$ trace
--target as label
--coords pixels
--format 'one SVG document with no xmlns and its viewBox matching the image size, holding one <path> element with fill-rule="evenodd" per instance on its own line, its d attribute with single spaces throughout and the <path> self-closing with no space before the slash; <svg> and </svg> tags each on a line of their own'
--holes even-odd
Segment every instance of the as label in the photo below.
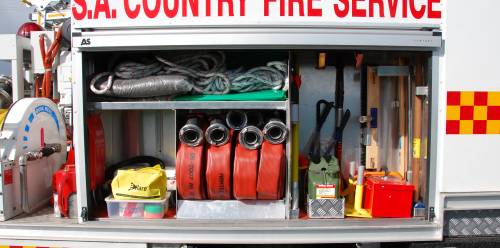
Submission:
<svg viewBox="0 0 500 248">
<path fill-rule="evenodd" d="M 332 184 L 317 184 L 316 187 L 316 199 L 331 199 L 336 198 L 336 185 Z"/>
<path fill-rule="evenodd" d="M 82 39 L 81 44 L 81 46 L 87 45 L 91 45 L 91 41 L 90 38 L 84 38 L 86 39 Z"/>
</svg>

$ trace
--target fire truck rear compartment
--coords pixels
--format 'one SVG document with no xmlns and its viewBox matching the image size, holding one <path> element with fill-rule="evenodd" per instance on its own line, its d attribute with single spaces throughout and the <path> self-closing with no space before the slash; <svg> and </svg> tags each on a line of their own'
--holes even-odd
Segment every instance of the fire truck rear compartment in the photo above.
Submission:
<svg viewBox="0 0 500 248">
<path fill-rule="evenodd" d="M 315 229 L 314 236 L 310 236 L 307 242 L 338 242 L 349 239 L 355 229 L 360 236 L 356 236 L 356 241 L 364 234 L 370 234 L 389 229 L 403 231 L 417 239 L 422 232 L 422 240 L 439 239 L 435 234 L 438 227 L 430 217 L 434 216 L 429 201 L 429 166 L 426 153 L 429 135 L 426 128 L 430 121 L 428 109 L 430 98 L 426 98 L 427 89 L 431 89 L 431 53 L 410 51 L 342 50 L 225 50 L 229 69 L 240 66 L 256 66 L 272 60 L 283 60 L 289 65 L 288 86 L 285 100 L 269 101 L 174 101 L 170 99 L 128 99 L 97 97 L 89 90 L 89 82 L 95 74 L 108 70 L 119 56 L 139 57 L 159 51 L 143 52 L 85 52 L 82 57 L 86 63 L 82 69 L 87 91 L 84 95 L 86 115 L 100 113 L 104 127 L 106 150 L 106 167 L 131 157 L 142 155 L 158 157 L 165 162 L 167 171 L 175 171 L 176 153 L 179 148 L 179 130 L 192 113 L 212 114 L 216 112 L 225 113 L 232 110 L 248 112 L 278 113 L 288 129 L 290 134 L 285 143 L 286 167 L 282 198 L 272 201 L 275 207 L 270 209 L 268 203 L 254 209 L 270 212 L 273 218 L 266 219 L 259 215 L 245 215 L 245 208 L 238 210 L 244 213 L 231 220 L 220 215 L 221 209 L 210 214 L 210 207 L 233 211 L 230 206 L 243 206 L 233 198 L 219 206 L 209 203 L 197 206 L 199 212 L 192 214 L 197 218 L 177 218 L 180 197 L 173 191 L 169 201 L 169 210 L 163 219 L 151 220 L 108 218 L 105 201 L 93 199 L 93 192 L 87 191 L 87 211 L 89 222 L 79 225 L 75 219 L 61 219 L 53 217 L 51 205 L 34 214 L 20 216 L 4 223 L 7 227 L 11 225 L 21 226 L 26 229 L 43 226 L 54 228 L 54 236 L 58 227 L 64 227 L 68 232 L 99 229 L 105 234 L 117 231 L 121 228 L 133 226 L 141 233 L 141 237 L 130 238 L 137 241 L 154 237 L 164 243 L 181 242 L 170 237 L 157 238 L 164 233 L 198 232 L 203 238 L 198 242 L 209 243 L 223 236 L 238 244 L 244 240 L 248 243 L 279 243 L 280 239 L 266 235 L 262 232 L 278 233 L 289 230 Z M 315 109 L 318 100 L 335 101 L 337 68 L 339 61 L 344 61 L 344 110 L 350 110 L 351 116 L 344 131 L 341 170 L 344 175 L 349 173 L 349 163 L 370 166 L 366 158 L 366 130 L 362 129 L 369 124 L 362 120 L 371 114 L 368 105 L 370 92 L 367 88 L 369 82 L 379 81 L 380 105 L 377 117 L 379 121 L 378 129 L 389 137 L 382 143 L 393 148 L 381 150 L 376 169 L 397 172 L 404 177 L 408 176 L 407 169 L 390 161 L 396 161 L 399 144 L 399 122 L 397 109 L 400 105 L 400 97 L 408 98 L 408 91 L 398 97 L 398 82 L 407 83 L 409 78 L 415 85 L 417 67 L 421 68 L 423 84 L 413 88 L 411 93 L 414 98 L 417 93 L 422 99 L 422 131 L 420 140 L 416 142 L 414 138 L 406 138 L 406 142 L 421 146 L 420 150 L 413 148 L 413 152 L 418 151 L 420 156 L 419 199 L 424 205 L 424 216 L 408 218 L 359 218 L 347 217 L 340 219 L 312 219 L 308 217 L 307 202 L 303 196 L 307 182 L 302 174 L 299 183 L 300 200 L 297 217 L 293 211 L 292 142 L 295 134 L 292 129 L 292 101 L 299 100 L 299 147 L 302 152 L 316 124 Z M 321 131 L 320 141 L 325 147 L 334 130 L 333 110 Z M 230 234 L 237 230 L 243 230 L 262 236 L 263 240 L 241 239 L 235 232 L 232 240 Z M 293 91 L 290 85 L 295 83 L 298 77 L 293 74 L 301 75 L 300 92 Z M 419 157 L 407 151 L 405 159 Z M 329 239 L 323 238 L 333 232 L 338 233 Z M 212 230 L 220 230 L 219 236 L 213 234 Z M 407 128 L 408 122 L 404 118 L 403 125 Z M 258 200 L 249 203 L 258 206 Z M 326 55 L 323 68 L 322 55 Z M 180 54 L 187 51 L 174 51 Z"/>
<path fill-rule="evenodd" d="M 423 91 L 427 88 L 430 76 L 429 53 L 421 52 L 387 51 L 303 50 L 224 50 L 228 68 L 236 68 L 240 66 L 250 67 L 264 64 L 268 61 L 279 60 L 287 61 L 290 67 L 289 84 L 295 83 L 293 73 L 300 74 L 301 84 L 299 94 L 288 89 L 286 99 L 281 101 L 265 101 L 235 102 L 173 101 L 169 99 L 151 99 L 109 98 L 97 97 L 89 91 L 87 95 L 87 107 L 88 113 L 100 112 L 103 120 L 106 140 L 106 162 L 108 166 L 132 157 L 145 155 L 157 157 L 165 161 L 168 170 L 174 171 L 177 151 L 179 147 L 178 131 L 193 112 L 208 115 L 215 113 L 226 113 L 231 110 L 246 111 L 256 110 L 265 113 L 279 112 L 290 131 L 285 148 L 287 160 L 286 181 L 283 186 L 285 194 L 280 202 L 285 207 L 283 219 L 293 218 L 289 212 L 292 208 L 292 153 L 291 111 L 292 99 L 299 99 L 299 115 L 300 127 L 299 136 L 301 153 L 305 148 L 308 140 L 315 127 L 315 108 L 317 100 L 335 101 L 337 67 L 342 66 L 344 70 L 344 110 L 350 110 L 351 116 L 344 131 L 341 169 L 344 180 L 349 177 L 349 163 L 353 162 L 357 165 L 365 165 L 368 170 L 394 172 L 405 178 L 411 177 L 418 178 L 418 195 L 412 203 L 412 215 L 414 203 L 420 202 L 425 206 L 423 215 L 417 218 L 401 219 L 402 222 L 413 222 L 429 218 L 427 181 L 428 167 L 426 156 L 428 113 L 418 117 L 422 125 L 419 138 L 408 138 L 409 128 L 407 114 L 414 111 L 408 111 L 408 98 L 414 104 L 413 99 L 418 92 L 414 80 L 420 80 L 418 91 Z M 162 51 L 150 52 L 100 52 L 83 54 L 90 65 L 85 68 L 87 82 L 96 74 L 106 70 L 120 58 L 129 57 L 136 58 L 145 57 L 150 54 L 158 54 Z M 321 131 L 320 141 L 324 149 L 333 133 L 335 123 L 333 110 Z M 312 221 L 307 216 L 307 203 L 301 196 L 299 220 Z M 90 213 L 102 221 L 106 217 L 102 201 L 100 207 L 91 208 Z M 408 175 L 408 159 L 418 162 L 419 176 Z M 169 205 L 171 209 L 165 218 L 172 219 L 176 218 L 175 211 L 177 206 L 175 191 Z M 370 156 L 375 156 L 369 146 L 371 138 L 380 144 L 376 149 L 376 162 Z M 425 101 L 418 101 L 422 109 L 427 109 L 429 102 L 425 96 L 416 97 Z M 192 216 L 202 219 L 219 218 L 203 212 Z M 305 178 L 301 178 L 301 195 L 307 182 Z M 369 131 L 377 129 L 379 136 L 374 138 Z M 345 219 L 339 220 L 323 220 L 333 223 L 344 223 Z M 184 51 L 167 51 L 167 54 L 182 54 Z M 362 116 L 371 118 L 369 123 L 360 120 Z M 370 110 L 379 112 L 377 116 L 370 117 Z M 251 216 L 240 215 L 236 218 L 251 219 Z M 412 92 L 408 91 L 408 80 L 411 80 Z M 368 85 L 378 83 L 376 90 Z M 379 99 L 371 97 L 375 91 Z M 375 219 L 360 221 L 366 223 Z M 404 113 L 400 113 L 404 103 Z M 323 55 L 326 59 L 321 61 Z"/>
</svg>

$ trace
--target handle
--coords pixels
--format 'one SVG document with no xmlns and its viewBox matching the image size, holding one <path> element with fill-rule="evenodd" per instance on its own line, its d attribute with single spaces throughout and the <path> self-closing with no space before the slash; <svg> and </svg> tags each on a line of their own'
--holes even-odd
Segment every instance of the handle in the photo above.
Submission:
<svg viewBox="0 0 500 248">
<path fill-rule="evenodd" d="M 21 201 L 22 209 L 25 213 L 29 213 L 30 212 L 28 199 L 28 195 L 27 176 L 27 167 L 26 169 L 27 164 L 25 162 L 24 164 L 20 164 L 20 171 L 21 191 Z"/>
<path fill-rule="evenodd" d="M 320 131 L 323 125 L 326 121 L 331 110 L 334 104 L 332 103 L 334 102 L 329 102 L 323 99 L 321 100 L 319 100 L 316 105 L 316 131 Z M 324 105 L 323 109 L 322 106 L 322 105 Z"/>
</svg>

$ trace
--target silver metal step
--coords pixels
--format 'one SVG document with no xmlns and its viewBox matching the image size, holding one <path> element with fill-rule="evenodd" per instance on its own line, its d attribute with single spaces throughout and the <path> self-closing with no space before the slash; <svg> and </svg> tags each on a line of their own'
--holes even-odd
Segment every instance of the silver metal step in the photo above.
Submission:
<svg viewBox="0 0 500 248">
<path fill-rule="evenodd" d="M 142 221 L 102 219 L 77 225 L 76 220 L 54 218 L 49 210 L 29 216 L 5 222 L 0 224 L 0 239 L 20 239 L 66 241 L 144 243 L 171 243 L 214 244 L 220 243 L 233 244 L 284 244 L 331 243 L 376 242 L 427 241 L 442 240 L 440 225 L 417 219 L 374 219 L 308 220 L 243 221 L 217 220 L 154 220 Z"/>
</svg>

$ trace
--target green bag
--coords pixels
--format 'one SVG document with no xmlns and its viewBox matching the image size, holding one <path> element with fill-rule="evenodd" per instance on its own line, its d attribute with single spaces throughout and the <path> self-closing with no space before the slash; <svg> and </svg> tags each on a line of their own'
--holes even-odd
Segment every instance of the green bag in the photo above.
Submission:
<svg viewBox="0 0 500 248">
<path fill-rule="evenodd" d="M 318 164 L 312 162 L 309 166 L 308 173 L 308 199 L 328 199 L 339 198 L 339 169 L 338 160 L 334 157 L 328 162 L 323 156 Z"/>
</svg>

